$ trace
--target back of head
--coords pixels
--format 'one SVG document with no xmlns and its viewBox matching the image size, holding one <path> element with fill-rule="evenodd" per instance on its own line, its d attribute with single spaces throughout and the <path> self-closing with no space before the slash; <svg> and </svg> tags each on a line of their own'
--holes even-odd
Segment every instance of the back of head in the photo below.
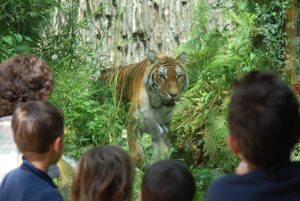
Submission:
<svg viewBox="0 0 300 201">
<path fill-rule="evenodd" d="M 40 100 L 44 96 L 48 96 L 52 92 L 54 85 L 54 79 L 53 74 L 48 67 L 45 62 L 45 61 L 35 56 L 21 55 L 16 56 L 11 58 L 0 64 L 0 117 L 4 116 L 11 115 L 15 109 L 18 103 L 23 103 L 27 101 L 36 100 Z"/>
<path fill-rule="evenodd" d="M 79 161 L 77 168 L 75 172 L 71 189 L 71 201 L 118 201 L 131 200 L 133 184 L 135 172 L 135 167 L 133 162 L 129 155 L 122 148 L 114 146 L 104 146 L 102 147 L 94 148 L 86 152 Z"/>
<path fill-rule="evenodd" d="M 184 164 L 177 161 L 171 160 L 164 160 L 153 164 L 150 168 L 148 168 L 143 178 L 142 185 L 142 201 L 192 201 L 195 193 L 195 182 L 193 177 L 191 173 L 188 168 Z"/>
<path fill-rule="evenodd" d="M 229 114 L 228 118 L 230 130 L 237 142 L 245 158 L 254 164 L 263 168 L 278 167 L 289 161 L 290 152 L 292 148 L 297 141 L 299 133 L 299 117 L 298 104 L 297 100 L 290 89 L 272 73 L 264 73 L 255 71 L 248 74 L 240 81 L 234 82 L 234 90 L 231 101 L 229 105 Z"/>
<path fill-rule="evenodd" d="M 63 131 L 64 119 L 61 110 L 55 107 L 51 104 L 45 101 L 29 101 L 17 108 L 13 116 L 12 123 L 12 127 L 15 141 L 18 148 L 23 154 L 30 153 L 44 153 L 49 150 L 50 146 L 57 137 L 61 137 L 63 135 Z"/>
</svg>

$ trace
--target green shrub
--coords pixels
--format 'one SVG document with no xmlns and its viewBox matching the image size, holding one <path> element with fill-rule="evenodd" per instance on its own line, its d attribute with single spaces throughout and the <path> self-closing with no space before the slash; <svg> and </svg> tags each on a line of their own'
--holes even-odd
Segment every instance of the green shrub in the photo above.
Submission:
<svg viewBox="0 0 300 201">
<path fill-rule="evenodd" d="M 43 33 L 46 29 L 46 25 L 50 22 L 50 17 L 56 2 L 52 0 L 3 0 L 0 4 L 0 13 L 1 11 L 0 20 L 0 62 L 4 61 L 10 57 L 20 53 L 27 54 L 34 54 L 39 45 Z"/>
<path fill-rule="evenodd" d="M 2 62 L 12 56 L 14 56 L 18 54 L 30 54 L 30 45 L 33 42 L 31 38 L 26 36 L 22 36 L 21 34 L 17 33 L 10 32 L 6 34 L 8 35 L 2 35 L 4 36 L 0 37 L 0 62 Z"/>
<path fill-rule="evenodd" d="M 112 95 L 110 87 L 98 81 L 99 72 L 102 67 L 102 56 L 97 54 L 101 51 L 103 40 L 99 39 L 98 43 L 86 42 L 80 31 L 89 29 L 87 25 L 91 22 L 94 13 L 87 13 L 86 17 L 80 21 L 77 20 L 79 2 L 75 0 L 68 0 L 63 3 L 60 3 L 57 8 L 58 9 L 53 26 L 56 26 L 56 32 L 48 32 L 44 34 L 44 39 L 41 46 L 37 52 L 44 58 L 55 73 L 55 81 L 56 85 L 53 93 L 49 99 L 53 103 L 63 109 L 65 116 L 65 153 L 73 158 L 77 159 L 87 150 L 92 147 L 108 144 L 120 145 L 126 147 L 127 143 L 126 135 L 122 135 L 126 126 L 127 120 L 127 113 L 123 104 L 121 103 Z"/>
<path fill-rule="evenodd" d="M 173 132 L 172 139 L 176 149 L 176 157 L 184 158 L 186 162 L 195 166 L 201 164 L 207 167 L 214 168 L 218 167 L 227 172 L 233 172 L 236 165 L 240 160 L 230 152 L 225 143 L 229 131 L 227 123 L 227 108 L 231 93 L 231 85 L 233 80 L 254 69 L 261 70 L 272 70 L 278 72 L 283 79 L 286 79 L 284 70 L 285 64 L 285 33 L 284 29 L 286 13 L 286 9 L 290 0 L 272 1 L 256 3 L 252 1 L 235 0 L 231 2 L 217 1 L 213 5 L 206 1 L 197 1 L 194 14 L 194 21 L 190 35 L 191 39 L 185 44 L 179 47 L 177 51 L 185 51 L 189 53 L 189 57 L 187 67 L 191 82 L 191 86 L 184 96 L 178 106 L 174 115 L 172 128 Z M 212 10 L 217 13 L 211 14 Z"/>
<path fill-rule="evenodd" d="M 126 138 L 122 138 L 122 131 L 126 122 L 126 114 L 123 107 L 115 107 L 109 86 L 103 85 L 98 81 L 90 78 L 94 73 L 92 69 L 86 69 L 85 66 L 79 66 L 72 71 L 63 69 L 56 72 L 55 82 L 56 84 L 54 93 L 51 95 L 49 100 L 59 106 L 64 110 L 66 130 L 65 143 L 65 152 L 72 157 L 77 159 L 88 149 L 92 147 L 108 144 L 112 144 L 124 146 L 126 145 Z"/>
<path fill-rule="evenodd" d="M 196 201 L 201 201 L 204 199 L 205 193 L 206 193 L 211 182 L 215 179 L 223 175 L 219 170 L 215 170 L 204 168 L 197 169 L 193 168 L 189 168 L 192 173 L 194 177 L 196 184 L 196 192 L 193 200 Z"/>
<path fill-rule="evenodd" d="M 0 30 L 1 35 L 9 33 L 10 31 L 12 32 L 21 34 L 23 36 L 29 36 L 35 41 L 39 41 L 41 38 L 41 32 L 45 27 L 45 25 L 49 23 L 51 15 L 53 11 L 54 6 L 57 5 L 55 0 L 3 0 L 0 5 L 0 9 L 1 13 L 0 20 L 1 23 Z"/>
</svg>

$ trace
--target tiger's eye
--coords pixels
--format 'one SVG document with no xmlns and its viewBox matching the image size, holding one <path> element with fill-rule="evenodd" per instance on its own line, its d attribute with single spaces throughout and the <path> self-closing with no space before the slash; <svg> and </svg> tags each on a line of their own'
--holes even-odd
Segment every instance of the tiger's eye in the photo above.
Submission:
<svg viewBox="0 0 300 201">
<path fill-rule="evenodd" d="M 167 80 L 166 79 L 165 75 L 161 74 L 159 74 L 159 78 L 163 80 Z"/>
<path fill-rule="evenodd" d="M 182 74 L 178 74 L 177 77 L 178 80 L 182 78 L 183 75 Z"/>
</svg>

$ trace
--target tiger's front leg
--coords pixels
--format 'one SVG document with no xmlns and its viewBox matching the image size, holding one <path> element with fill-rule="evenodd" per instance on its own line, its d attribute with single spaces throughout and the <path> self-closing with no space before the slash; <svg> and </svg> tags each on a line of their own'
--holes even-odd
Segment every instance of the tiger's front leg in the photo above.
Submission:
<svg viewBox="0 0 300 201">
<path fill-rule="evenodd" d="M 152 163 L 159 160 L 166 159 L 169 150 L 170 144 L 167 136 L 169 131 L 168 127 L 164 124 L 157 121 L 153 118 L 149 118 L 145 117 L 147 118 L 143 118 L 142 125 L 141 133 L 146 133 L 151 135 L 152 143 L 152 151 L 153 149 L 152 157 L 151 159 Z"/>
<path fill-rule="evenodd" d="M 152 152 L 151 163 L 159 160 L 166 159 L 169 148 L 168 138 L 167 135 L 169 130 L 166 125 L 158 123 L 154 118 L 139 116 L 139 123 L 137 123 L 137 119 L 135 117 L 127 127 L 127 132 L 130 152 L 133 159 L 134 159 L 136 166 L 142 169 L 146 168 L 146 166 L 150 164 L 145 163 L 146 159 L 141 142 L 141 138 L 143 134 L 150 134 L 152 141 Z"/>
</svg>

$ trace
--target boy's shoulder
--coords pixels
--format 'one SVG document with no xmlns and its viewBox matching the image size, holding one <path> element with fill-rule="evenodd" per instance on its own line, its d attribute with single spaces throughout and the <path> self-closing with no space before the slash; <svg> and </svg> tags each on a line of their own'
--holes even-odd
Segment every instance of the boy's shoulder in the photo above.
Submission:
<svg viewBox="0 0 300 201">
<path fill-rule="evenodd" d="M 266 201 L 271 200 L 273 201 L 278 200 L 300 200 L 300 162 L 293 162 L 285 167 L 279 170 L 271 170 L 269 171 L 261 169 L 255 170 L 241 176 L 235 174 L 221 177 L 212 182 L 210 186 L 206 196 L 205 201 L 216 201 L 220 200 L 224 201 L 255 200 L 262 200 Z M 286 194 L 288 189 L 289 194 Z M 288 195 L 289 199 L 286 199 Z"/>
<path fill-rule="evenodd" d="M 4 179 L 1 185 L 0 190 L 0 200 L 5 200 L 9 201 L 11 200 L 18 201 L 25 200 L 36 201 L 43 200 L 47 201 L 53 200 L 58 201 L 63 200 L 60 194 L 57 190 L 55 185 L 50 177 L 45 173 L 35 168 L 35 169 L 24 162 L 20 167 L 8 173 Z"/>
</svg>

